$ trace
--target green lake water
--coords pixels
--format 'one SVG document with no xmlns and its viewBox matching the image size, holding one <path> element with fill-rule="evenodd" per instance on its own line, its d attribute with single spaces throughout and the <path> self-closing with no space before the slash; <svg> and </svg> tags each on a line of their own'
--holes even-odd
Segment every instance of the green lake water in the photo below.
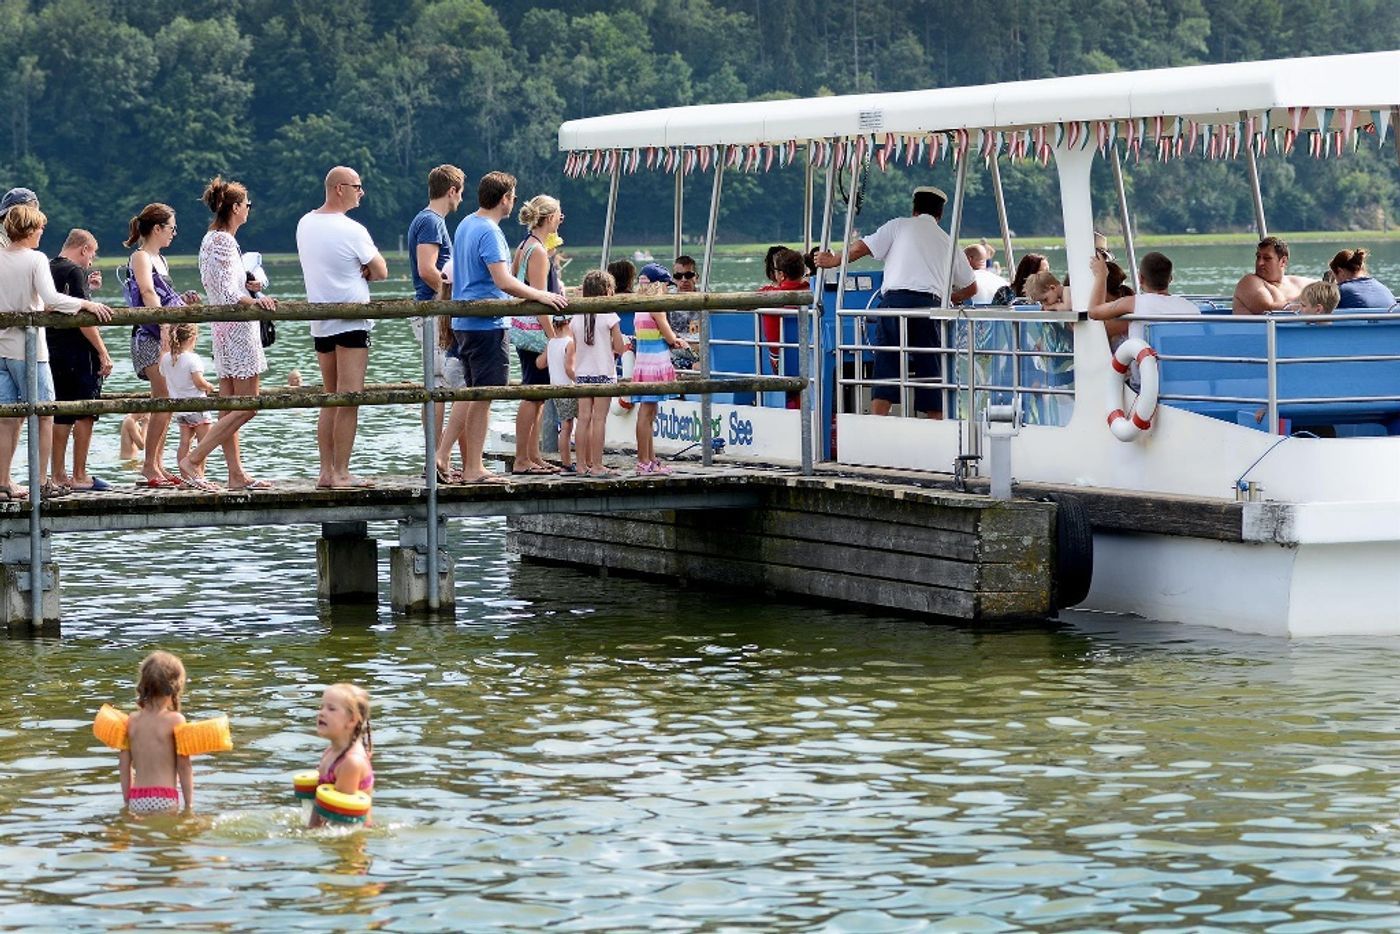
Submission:
<svg viewBox="0 0 1400 934">
<path fill-rule="evenodd" d="M 313 526 L 59 536 L 64 606 L 62 635 L 12 634 L 0 647 L 0 856 L 0 928 L 11 930 L 646 930 L 1395 930 L 1398 926 L 1400 700 L 1394 686 L 1400 638 L 1286 641 L 1074 611 L 1041 626 L 980 629 L 524 564 L 506 554 L 502 519 L 452 522 L 458 605 L 454 621 L 397 620 L 384 608 L 322 608 L 315 599 Z M 180 654 L 189 670 L 188 716 L 231 715 L 236 750 L 197 760 L 194 815 L 136 822 L 121 814 L 115 754 L 93 740 L 90 720 L 102 701 L 130 707 L 137 663 L 156 646 Z M 324 684 L 357 681 L 374 697 L 375 828 L 352 831 L 302 830 L 289 779 L 321 753 L 313 722 Z M 314 475 L 314 412 L 261 413 L 243 433 L 249 470 L 271 479 Z M 363 409 L 355 469 L 367 474 L 420 470 L 423 444 L 412 408 Z M 1184 291 L 1227 291 L 1253 250 L 1176 251 Z M 376 328 L 370 380 L 411 379 L 418 354 L 405 323 Z M 296 366 L 314 382 L 314 359 L 304 324 L 285 324 L 270 357 L 272 383 Z M 93 471 L 125 484 L 136 475 L 116 462 L 115 418 L 99 422 Z M 754 286 L 761 266 L 727 260 L 716 272 L 717 287 Z M 1392 287 L 1400 281 L 1400 253 L 1392 246 L 1372 266 Z M 274 292 L 291 297 L 301 290 L 295 268 L 273 268 Z M 110 387 L 134 388 L 124 347 L 109 330 L 120 368 Z M 1295 250 L 1295 270 L 1331 256 L 1332 246 Z M 495 427 L 509 426 L 510 406 L 499 405 Z M 387 545 L 395 533 L 385 524 L 371 529 Z"/>
</svg>

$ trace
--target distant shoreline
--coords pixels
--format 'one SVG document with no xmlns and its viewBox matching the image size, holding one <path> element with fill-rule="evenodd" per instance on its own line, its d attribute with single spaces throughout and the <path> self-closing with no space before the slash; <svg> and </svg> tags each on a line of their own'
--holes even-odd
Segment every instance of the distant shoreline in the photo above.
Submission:
<svg viewBox="0 0 1400 934">
<path fill-rule="evenodd" d="M 1248 246 L 1257 242 L 1254 233 L 1172 234 L 1140 234 L 1134 241 L 1138 249 L 1191 246 Z M 1291 244 L 1320 243 L 1336 243 L 1368 246 L 1380 242 L 1400 242 L 1400 228 L 1386 231 L 1329 231 L 1273 232 Z M 770 244 L 766 241 L 750 243 L 720 243 L 714 248 L 718 256 L 761 256 Z M 1018 250 L 1064 249 L 1064 238 L 1060 236 L 1028 236 L 1014 238 L 1013 246 Z M 613 247 L 614 258 L 630 258 L 634 250 L 648 251 L 659 258 L 657 262 L 669 262 L 668 246 L 652 244 L 620 244 Z M 191 267 L 197 265 L 197 255 L 165 253 L 171 267 Z M 264 261 L 269 264 L 296 262 L 296 253 L 264 253 Z M 566 244 L 565 251 L 587 254 L 597 252 L 602 244 L 572 244 Z M 406 253 L 389 251 L 385 253 L 386 258 L 406 261 Z M 698 258 L 703 249 L 700 244 L 688 244 L 685 248 Z M 962 237 L 959 242 L 964 245 L 980 242 L 983 237 Z M 986 241 L 1000 248 L 1000 236 L 986 236 Z M 1120 241 L 1121 237 L 1110 233 L 1110 242 Z"/>
</svg>

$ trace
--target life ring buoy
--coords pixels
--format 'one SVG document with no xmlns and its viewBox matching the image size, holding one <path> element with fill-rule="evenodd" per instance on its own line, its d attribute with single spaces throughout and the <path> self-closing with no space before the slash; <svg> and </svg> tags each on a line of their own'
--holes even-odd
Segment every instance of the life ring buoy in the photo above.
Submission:
<svg viewBox="0 0 1400 934">
<path fill-rule="evenodd" d="M 1130 442 L 1137 439 L 1141 433 L 1150 430 L 1158 405 L 1160 377 L 1156 351 L 1141 338 L 1129 338 L 1118 346 L 1111 361 L 1114 370 L 1123 377 L 1125 385 L 1133 362 L 1138 363 L 1140 384 L 1137 396 L 1127 413 L 1121 405 L 1108 413 L 1107 422 L 1114 436 L 1121 441 Z"/>
<path fill-rule="evenodd" d="M 333 784 L 322 784 L 317 788 L 315 798 L 315 813 L 328 822 L 343 823 L 363 823 L 367 818 L 371 805 L 371 797 L 362 791 L 347 793 L 338 792 Z"/>
</svg>

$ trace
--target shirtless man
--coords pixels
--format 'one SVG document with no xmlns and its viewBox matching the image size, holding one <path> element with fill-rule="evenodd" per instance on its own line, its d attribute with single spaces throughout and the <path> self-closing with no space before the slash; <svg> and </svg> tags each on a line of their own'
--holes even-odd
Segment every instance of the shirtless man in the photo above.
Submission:
<svg viewBox="0 0 1400 934">
<path fill-rule="evenodd" d="M 1233 313 L 1237 315 L 1249 314 L 1258 315 L 1281 310 L 1289 303 L 1297 300 L 1303 288 L 1313 280 L 1305 277 L 1286 274 L 1289 252 L 1287 244 L 1279 238 L 1270 236 L 1259 242 L 1255 258 L 1255 271 L 1244 276 L 1237 284 L 1233 298 Z"/>
</svg>

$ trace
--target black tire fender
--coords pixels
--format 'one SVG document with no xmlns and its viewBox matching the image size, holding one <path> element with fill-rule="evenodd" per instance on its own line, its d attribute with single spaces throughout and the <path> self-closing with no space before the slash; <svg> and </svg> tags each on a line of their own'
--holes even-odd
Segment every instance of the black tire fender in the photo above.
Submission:
<svg viewBox="0 0 1400 934">
<path fill-rule="evenodd" d="M 1079 497 L 1069 494 L 1051 494 L 1045 499 L 1056 504 L 1055 533 L 1052 588 L 1052 606 L 1056 611 L 1077 605 L 1087 597 L 1091 587 L 1093 570 L 1093 533 L 1087 510 Z"/>
</svg>

